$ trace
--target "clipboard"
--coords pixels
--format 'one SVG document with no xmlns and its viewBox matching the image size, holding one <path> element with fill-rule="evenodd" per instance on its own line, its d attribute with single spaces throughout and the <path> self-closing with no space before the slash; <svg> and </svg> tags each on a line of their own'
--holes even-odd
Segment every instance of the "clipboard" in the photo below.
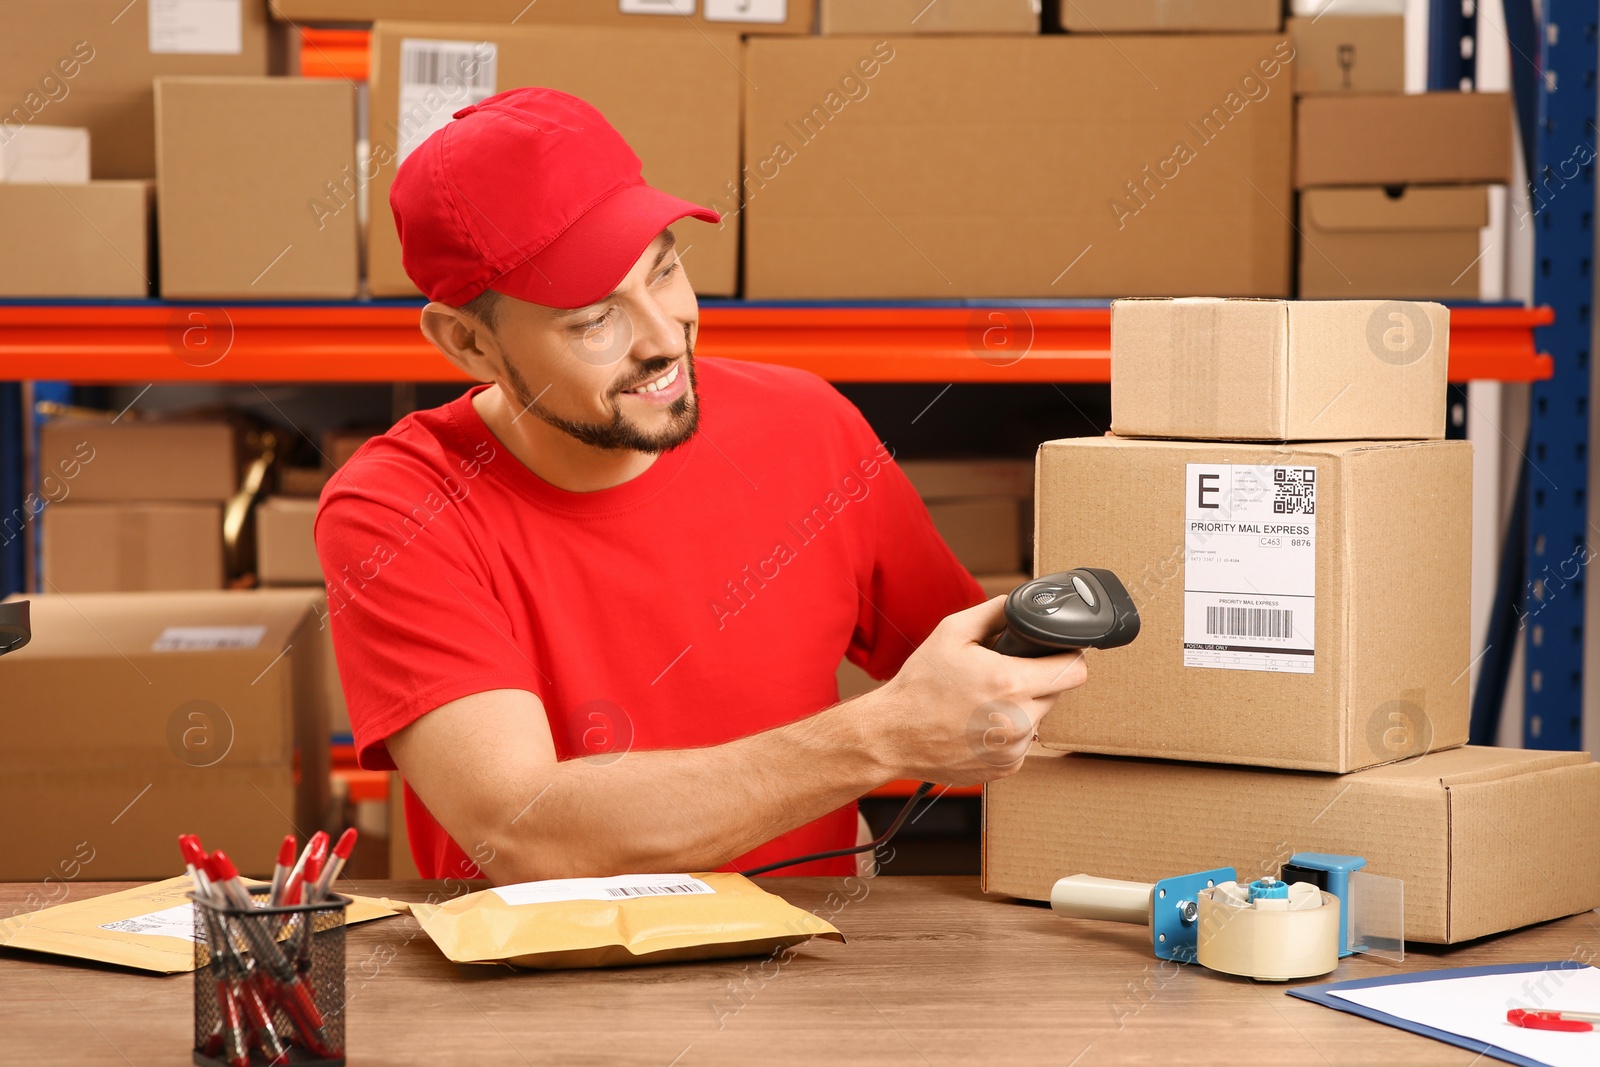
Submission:
<svg viewBox="0 0 1600 1067">
<path fill-rule="evenodd" d="M 1522 1067 L 1548 1067 L 1544 1062 L 1478 1040 L 1418 1023 L 1332 995 L 1337 991 L 1481 976 L 1581 969 L 1589 965 L 1573 960 L 1550 961 L 1422 971 L 1297 988 L 1286 990 L 1287 995 L 1371 1020 L 1471 1051 L 1480 1055 Z"/>
</svg>

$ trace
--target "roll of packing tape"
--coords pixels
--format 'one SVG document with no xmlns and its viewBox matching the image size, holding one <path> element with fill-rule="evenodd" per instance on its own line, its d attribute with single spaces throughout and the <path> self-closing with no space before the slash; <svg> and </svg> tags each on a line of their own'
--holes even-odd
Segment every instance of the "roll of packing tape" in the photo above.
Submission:
<svg viewBox="0 0 1600 1067">
<path fill-rule="evenodd" d="M 1265 981 L 1278 981 L 1324 975 L 1336 969 L 1339 961 L 1339 899 L 1304 882 L 1291 886 L 1288 898 L 1250 903 L 1233 883 L 1226 883 L 1198 893 L 1197 962 L 1210 969 Z"/>
<path fill-rule="evenodd" d="M 1153 885 L 1080 874 L 1059 879 L 1053 886 L 1050 898 L 1052 909 L 1059 914 L 1073 918 L 1106 920 L 1147 926 L 1150 921 L 1150 901 Z"/>
</svg>

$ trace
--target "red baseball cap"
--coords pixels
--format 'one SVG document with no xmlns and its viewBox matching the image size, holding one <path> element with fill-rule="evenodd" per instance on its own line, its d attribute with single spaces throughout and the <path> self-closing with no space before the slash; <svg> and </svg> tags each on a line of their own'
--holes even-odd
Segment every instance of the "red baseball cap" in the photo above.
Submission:
<svg viewBox="0 0 1600 1067">
<path fill-rule="evenodd" d="M 656 236 L 673 221 L 690 216 L 706 222 L 720 222 L 720 213 L 652 188 L 643 180 L 640 160 L 616 130 L 588 102 L 551 88 L 532 87 L 507 90 L 454 113 L 453 121 L 429 136 L 399 167 L 388 197 L 401 241 L 404 271 L 429 299 L 460 307 L 490 288 L 524 301 L 555 308 L 578 308 L 596 302 L 614 290 Z"/>
</svg>

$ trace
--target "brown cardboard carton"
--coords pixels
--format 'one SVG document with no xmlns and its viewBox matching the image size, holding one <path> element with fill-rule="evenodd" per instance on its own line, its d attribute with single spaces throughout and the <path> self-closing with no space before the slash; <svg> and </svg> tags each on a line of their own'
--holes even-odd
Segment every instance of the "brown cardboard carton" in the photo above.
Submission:
<svg viewBox="0 0 1600 1067">
<path fill-rule="evenodd" d="M 227 501 L 239 487 L 234 431 L 227 423 L 171 421 L 148 422 L 57 419 L 43 424 L 40 431 L 40 470 L 56 480 L 54 490 L 48 481 L 43 487 L 51 501 Z"/>
<path fill-rule="evenodd" d="M 1428 298 L 1471 301 L 1480 297 L 1480 229 L 1488 224 L 1488 189 L 1484 186 L 1448 186 L 1360 187 L 1307 189 L 1300 196 L 1299 287 L 1301 297 L 1345 297 Z"/>
<path fill-rule="evenodd" d="M 0 297 L 114 297 L 143 298 L 149 295 L 151 200 L 151 184 L 143 181 L 101 181 L 83 185 L 15 184 L 0 183 L 0 230 L 6 237 L 6 254 L 0 257 Z"/>
<path fill-rule="evenodd" d="M 818 14 L 819 31 L 825 35 L 856 34 L 891 34 L 992 33 L 1037 34 L 1040 29 L 1039 0 L 946 0 L 932 5 L 925 0 L 820 0 Z"/>
<path fill-rule="evenodd" d="M 258 78 L 162 78 L 156 84 L 161 290 L 163 297 L 193 299 L 353 298 L 359 293 L 358 230 L 353 191 L 355 174 L 355 88 L 338 79 Z"/>
<path fill-rule="evenodd" d="M 345 428 L 329 430 L 323 432 L 320 451 L 324 462 L 324 470 L 330 473 L 343 467 L 368 440 L 385 432 L 385 428 Z"/>
<path fill-rule="evenodd" d="M 1344 773 L 1464 743 L 1467 735 L 1472 446 L 1462 441 L 1332 442 L 1280 445 L 1096 437 L 1046 442 L 1038 451 L 1037 574 L 1081 566 L 1107 567 L 1121 578 L 1139 610 L 1142 629 L 1132 645 L 1090 655 L 1089 680 L 1061 698 L 1040 724 L 1037 736 L 1048 748 Z"/>
<path fill-rule="evenodd" d="M 1060 0 L 1059 21 L 1062 28 L 1071 32 L 1094 33 L 1149 32 L 1230 32 L 1276 31 L 1282 27 L 1282 4 L 1277 0 Z"/>
<path fill-rule="evenodd" d="M 1116 300 L 1112 306 L 1112 429 L 1117 435 L 1201 439 L 1268 440 L 1438 439 L 1445 436 L 1447 385 L 1448 310 L 1439 304 L 1390 300 L 1292 301 L 1188 299 L 1166 300 Z"/>
<path fill-rule="evenodd" d="M 46 3 L 0 3 L 0 122 L 18 126 L 34 123 L 88 127 L 93 146 L 92 173 L 96 179 L 147 179 L 155 176 L 152 79 L 172 75 L 266 75 L 269 71 L 268 24 L 263 0 L 163 6 L 158 12 L 146 4 L 129 5 L 128 0 L 50 0 Z M 230 8 L 238 11 L 238 27 L 229 24 Z"/>
<path fill-rule="evenodd" d="M 972 573 L 990 573 L 1016 570 L 1020 566 L 1021 528 L 1021 510 L 1017 499 L 1004 497 L 978 497 L 967 499 L 949 499 L 928 502 L 926 506 L 940 535 L 963 566 Z"/>
<path fill-rule="evenodd" d="M 839 701 L 846 701 L 877 688 L 882 683 L 846 659 L 841 661 L 836 673 L 839 690 Z M 1028 576 L 1022 573 L 1008 573 L 995 575 L 975 575 L 976 579 L 983 588 L 986 596 L 991 597 L 1008 594 L 1019 585 L 1028 580 Z"/>
<path fill-rule="evenodd" d="M 143 878 L 171 874 L 175 834 L 212 825 L 217 846 L 242 852 L 241 867 L 256 872 L 269 869 L 276 846 L 286 832 L 320 826 L 328 801 L 328 768 L 325 642 L 318 634 L 320 596 L 296 591 L 47 595 L 31 598 L 33 641 L 0 661 L 0 691 L 6 692 L 7 744 L 0 751 L 0 807 L 7 821 L 3 879 L 32 878 L 68 856 L 81 839 L 118 862 L 91 869 L 98 878 Z M 21 818 L 21 812 L 50 812 L 49 819 Z"/>
<path fill-rule="evenodd" d="M 898 465 L 924 500 L 992 496 L 1004 496 L 1023 499 L 1033 495 L 1033 464 L 1028 461 L 994 460 L 899 460 Z"/>
<path fill-rule="evenodd" d="M 746 43 L 750 81 L 745 132 L 745 296 L 753 298 L 936 298 L 1206 294 L 1287 296 L 1291 209 L 1287 175 L 1292 94 L 1288 41 L 1278 37 L 1152 35 L 1112 39 L 1088 34 L 1032 37 L 752 38 Z"/>
<path fill-rule="evenodd" d="M 1512 167 L 1512 114 L 1509 94 L 1482 92 L 1432 92 L 1421 94 L 1322 94 L 1298 99 L 1295 129 L 1295 185 L 1302 189 L 1320 186 L 1479 183 L 1510 183 Z"/>
<path fill-rule="evenodd" d="M 41 516 L 44 589 L 54 593 L 200 590 L 222 590 L 224 583 L 222 505 L 214 503 L 91 503 L 72 501 L 47 507 Z"/>
<path fill-rule="evenodd" d="M 1402 93 L 1404 89 L 1404 16 L 1348 16 L 1331 17 L 1290 17 L 1286 26 L 1297 55 L 1294 64 L 1296 94 L 1303 95 L 1318 93 Z"/>
<path fill-rule="evenodd" d="M 290 497 L 271 497 L 256 507 L 257 574 L 261 582 L 267 585 L 323 585 L 324 579 L 316 551 L 313 532 L 318 503 L 317 499 Z"/>
<path fill-rule="evenodd" d="M 1275 874 L 1294 852 L 1310 851 L 1364 856 L 1371 873 L 1403 879 L 1406 939 L 1451 944 L 1600 906 L 1600 767 L 1582 753 L 1465 747 L 1343 776 L 1061 754 L 1035 749 L 1017 774 L 986 786 L 984 804 L 983 890 L 1025 899 L 1047 900 L 1055 879 L 1075 873 L 1141 881 L 1232 865 L 1244 878 Z"/>
<path fill-rule="evenodd" d="M 395 172 L 405 153 L 468 101 L 464 88 L 456 94 L 413 84 L 402 62 L 403 41 L 413 40 L 412 53 L 447 57 L 436 69 L 449 72 L 458 55 L 470 62 L 476 47 L 486 57 L 472 69 L 478 80 L 472 99 L 519 86 L 546 86 L 577 95 L 596 107 L 627 141 L 642 162 L 645 180 L 659 189 L 722 212 L 721 224 L 682 221 L 677 230 L 685 269 L 698 294 L 731 296 L 736 292 L 740 220 L 730 195 L 740 176 L 741 41 L 731 30 L 700 29 L 674 20 L 644 20 L 638 29 L 480 24 L 379 23 L 373 31 L 370 94 L 372 157 L 367 248 L 369 288 L 375 296 L 408 296 L 417 292 L 405 273 L 388 197 Z M 663 62 L 675 72 L 669 80 L 658 77 Z M 409 100 L 402 119 L 401 93 Z"/>
<path fill-rule="evenodd" d="M 689 0 L 542 0 L 457 0 L 446 5 L 437 0 L 270 0 L 274 17 L 296 21 L 367 22 L 386 20 L 477 22 L 504 25 L 561 24 L 642 27 L 683 24 L 714 30 L 768 33 L 811 33 L 815 12 L 815 0 L 707 0 L 700 6 Z"/>
</svg>

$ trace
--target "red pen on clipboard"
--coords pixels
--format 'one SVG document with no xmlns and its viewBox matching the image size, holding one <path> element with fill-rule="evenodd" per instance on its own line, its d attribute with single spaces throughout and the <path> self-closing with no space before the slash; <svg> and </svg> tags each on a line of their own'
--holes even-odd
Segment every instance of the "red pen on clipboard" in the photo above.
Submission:
<svg viewBox="0 0 1600 1067">
<path fill-rule="evenodd" d="M 1589 1032 L 1600 1028 L 1600 1013 L 1568 1011 L 1532 1011 L 1524 1009 L 1512 1009 L 1507 1011 L 1507 1023 L 1524 1028 L 1566 1032 Z"/>
</svg>

